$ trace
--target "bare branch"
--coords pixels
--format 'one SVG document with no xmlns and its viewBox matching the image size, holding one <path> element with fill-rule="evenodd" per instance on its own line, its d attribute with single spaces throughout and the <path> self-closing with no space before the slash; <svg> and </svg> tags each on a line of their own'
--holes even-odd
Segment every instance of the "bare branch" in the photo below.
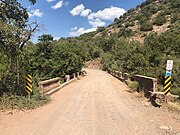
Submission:
<svg viewBox="0 0 180 135">
<path fill-rule="evenodd" d="M 19 47 L 21 48 L 19 49 L 22 49 L 26 43 L 30 40 L 33 33 L 35 33 L 35 32 L 40 30 L 41 26 L 42 25 L 38 24 L 36 21 L 30 24 L 28 24 L 28 28 L 27 33 L 25 36 L 24 40 L 21 42 Z"/>
</svg>

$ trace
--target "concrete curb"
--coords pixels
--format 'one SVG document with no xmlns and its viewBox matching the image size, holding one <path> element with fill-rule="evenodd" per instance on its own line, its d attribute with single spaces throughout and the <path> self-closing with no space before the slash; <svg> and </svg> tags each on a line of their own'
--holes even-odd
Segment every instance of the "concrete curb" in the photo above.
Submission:
<svg viewBox="0 0 180 135">
<path fill-rule="evenodd" d="M 77 81 L 75 80 L 80 80 L 82 78 L 86 76 L 85 74 L 84 76 L 80 76 L 76 78 L 72 79 L 69 81 L 62 84 L 58 87 L 54 89 L 51 90 L 44 95 L 49 95 L 49 96 L 60 90 L 66 86 L 72 83 L 73 82 Z"/>
</svg>

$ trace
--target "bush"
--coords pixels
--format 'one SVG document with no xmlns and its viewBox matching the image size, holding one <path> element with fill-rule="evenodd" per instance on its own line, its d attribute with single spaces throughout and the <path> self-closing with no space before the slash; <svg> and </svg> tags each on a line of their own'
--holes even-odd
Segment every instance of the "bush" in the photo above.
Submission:
<svg viewBox="0 0 180 135">
<path fill-rule="evenodd" d="M 156 0 L 146 0 L 146 1 L 141 3 L 140 7 L 142 8 L 148 5 L 154 1 Z"/>
<path fill-rule="evenodd" d="M 118 24 L 117 27 L 117 28 L 121 28 L 122 26 L 122 24 Z"/>
<path fill-rule="evenodd" d="M 128 22 L 130 23 L 126 23 L 125 26 L 126 28 L 132 26 L 136 25 L 135 24 L 134 22 Z"/>
<path fill-rule="evenodd" d="M 178 95 L 180 96 L 180 88 L 172 88 L 170 92 L 173 94 Z"/>
<path fill-rule="evenodd" d="M 179 17 L 179 15 L 177 14 L 172 14 L 171 21 L 171 23 L 175 23 L 176 21 L 180 20 Z"/>
<path fill-rule="evenodd" d="M 135 10 L 136 9 L 132 8 L 127 11 L 129 14 L 135 11 Z"/>
<path fill-rule="evenodd" d="M 149 18 L 145 16 L 141 15 L 143 16 L 139 19 L 139 24 L 142 25 L 149 20 Z"/>
<path fill-rule="evenodd" d="M 164 24 L 164 22 L 165 24 L 167 20 L 165 16 L 158 15 L 156 18 L 156 21 L 155 19 L 154 24 L 158 25 L 159 26 Z"/>
<path fill-rule="evenodd" d="M 131 29 L 125 28 L 121 28 L 123 29 L 120 29 L 118 33 L 118 37 L 122 37 L 121 36 L 125 37 L 129 37 L 134 35 L 135 34 L 133 30 Z"/>
<path fill-rule="evenodd" d="M 27 99 L 29 98 L 25 96 L 21 96 L 15 95 L 11 93 L 5 93 L 0 99 L 0 110 L 5 109 L 16 109 L 20 110 L 27 109 L 34 109 L 45 104 L 49 101 L 49 98 L 47 96 L 43 96 L 39 94 L 35 93 L 37 94 L 32 95 L 30 99 Z"/>
<path fill-rule="evenodd" d="M 133 91 L 137 91 L 139 86 L 139 83 L 136 81 L 129 81 L 128 83 L 128 87 Z"/>
<path fill-rule="evenodd" d="M 103 27 L 98 27 L 97 31 L 100 32 L 104 31 L 105 29 L 105 27 L 101 26 Z"/>
<path fill-rule="evenodd" d="M 118 18 L 114 18 L 114 22 L 117 22 L 118 20 Z"/>
<path fill-rule="evenodd" d="M 31 96 L 29 100 L 28 96 L 24 96 L 19 94 L 17 94 L 13 92 L 5 92 L 1 95 L 0 100 L 0 110 L 5 109 L 16 109 L 21 110 L 26 109 L 24 110 L 29 109 L 34 109 L 43 105 L 47 103 L 50 99 L 48 96 L 44 96 L 40 94 L 39 90 L 36 85 L 35 87 L 34 81 L 33 86 L 33 94 L 32 92 Z M 27 95 L 27 92 L 26 94 L 24 89 L 24 95 Z"/>
<path fill-rule="evenodd" d="M 150 23 L 143 23 L 140 28 L 140 31 L 149 31 L 153 30 L 153 25 Z"/>
</svg>

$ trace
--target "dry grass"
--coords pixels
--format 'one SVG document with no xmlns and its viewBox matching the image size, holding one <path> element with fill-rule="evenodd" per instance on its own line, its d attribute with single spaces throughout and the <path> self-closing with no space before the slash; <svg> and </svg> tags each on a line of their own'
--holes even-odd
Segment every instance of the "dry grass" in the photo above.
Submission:
<svg viewBox="0 0 180 135">
<path fill-rule="evenodd" d="M 173 102 L 175 103 L 171 102 L 168 102 L 170 103 L 166 104 L 166 106 L 169 110 L 177 112 L 180 112 L 180 103 L 178 102 Z"/>
<path fill-rule="evenodd" d="M 37 94 L 32 95 L 31 98 L 29 98 L 25 96 L 20 96 L 9 93 L 4 94 L 1 98 L 0 96 L 0 110 L 25 110 L 34 109 L 43 105 L 49 102 L 50 101 L 49 97 L 40 95 L 39 93 Z"/>
<path fill-rule="evenodd" d="M 94 60 L 91 60 L 85 63 L 85 67 L 87 68 L 94 69 L 101 69 L 102 67 L 101 59 L 98 58 Z"/>
</svg>

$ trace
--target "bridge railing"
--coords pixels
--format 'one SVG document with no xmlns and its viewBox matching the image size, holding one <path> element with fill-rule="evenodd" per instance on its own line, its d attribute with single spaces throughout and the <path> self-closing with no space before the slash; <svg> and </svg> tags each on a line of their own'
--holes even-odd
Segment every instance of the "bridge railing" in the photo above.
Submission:
<svg viewBox="0 0 180 135">
<path fill-rule="evenodd" d="M 109 73 L 123 82 L 126 82 L 124 83 L 128 84 L 128 81 L 137 81 L 139 84 L 138 91 L 143 91 L 145 94 L 145 96 L 149 96 L 152 93 L 157 92 L 157 83 L 158 83 L 156 78 L 149 77 L 140 75 L 137 75 L 131 76 L 127 73 L 125 73 L 113 70 L 109 69 L 111 70 L 108 70 L 108 74 Z"/>
<path fill-rule="evenodd" d="M 72 76 L 70 75 L 65 75 L 65 77 L 63 78 L 58 77 L 51 79 L 39 82 L 39 85 L 40 93 L 44 95 L 50 95 L 61 89 L 63 87 L 74 81 L 78 79 L 80 79 L 81 76 L 84 76 L 88 73 L 84 70 L 80 71 L 82 72 L 77 72 L 72 74 Z M 62 82 L 64 83 L 61 83 Z"/>
</svg>

